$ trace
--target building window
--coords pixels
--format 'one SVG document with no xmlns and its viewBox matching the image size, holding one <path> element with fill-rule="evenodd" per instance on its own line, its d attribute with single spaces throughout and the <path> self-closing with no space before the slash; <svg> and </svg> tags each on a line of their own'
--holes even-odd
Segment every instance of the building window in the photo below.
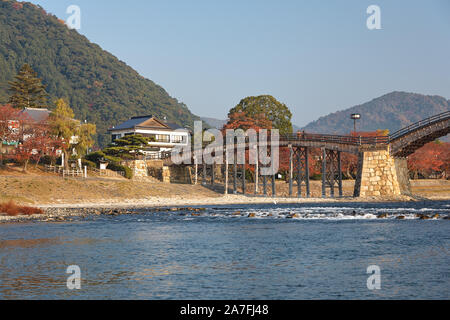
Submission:
<svg viewBox="0 0 450 320">
<path fill-rule="evenodd" d="M 172 142 L 175 143 L 185 143 L 186 141 L 186 137 L 181 135 L 176 135 L 172 137 Z"/>
<path fill-rule="evenodd" d="M 170 135 L 156 135 L 156 142 L 166 143 L 170 143 Z"/>
</svg>

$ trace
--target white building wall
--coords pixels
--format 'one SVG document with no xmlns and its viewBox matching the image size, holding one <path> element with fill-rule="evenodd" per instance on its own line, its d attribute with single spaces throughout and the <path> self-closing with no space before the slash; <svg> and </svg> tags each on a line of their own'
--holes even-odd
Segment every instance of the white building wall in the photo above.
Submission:
<svg viewBox="0 0 450 320">
<path fill-rule="evenodd" d="M 120 135 L 120 137 L 124 137 L 127 134 L 142 134 L 161 135 L 165 135 L 170 136 L 170 142 L 167 143 L 163 142 L 150 142 L 148 146 L 152 146 L 164 148 L 168 149 L 163 151 L 170 151 L 173 147 L 183 145 L 187 145 L 189 142 L 189 132 L 174 131 L 154 130 L 138 129 L 132 130 L 128 130 L 112 131 L 112 135 Z M 184 143 L 174 143 L 175 137 L 184 137 Z"/>
</svg>

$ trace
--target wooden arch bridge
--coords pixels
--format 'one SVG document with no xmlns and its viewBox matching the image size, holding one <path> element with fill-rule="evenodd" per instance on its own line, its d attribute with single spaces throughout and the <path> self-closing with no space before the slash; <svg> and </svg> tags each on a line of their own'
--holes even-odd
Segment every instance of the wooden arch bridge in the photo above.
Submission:
<svg viewBox="0 0 450 320">
<path fill-rule="evenodd" d="M 403 194 L 410 194 L 410 184 L 406 158 L 424 145 L 450 133 L 450 110 L 420 121 L 402 129 L 388 136 L 361 137 L 302 133 L 282 135 L 277 143 L 281 147 L 288 147 L 290 152 L 289 163 L 289 195 L 294 196 L 294 179 L 296 180 L 297 190 L 296 195 L 310 197 L 309 148 L 320 148 L 322 152 L 322 197 L 328 197 L 343 196 L 341 162 L 341 153 L 345 152 L 358 155 L 358 170 L 354 193 L 354 197 L 383 196 L 393 196 Z M 215 184 L 218 169 L 223 172 L 225 185 L 225 193 L 229 193 L 229 177 L 231 171 L 233 193 L 237 193 L 238 184 L 242 184 L 242 192 L 246 194 L 245 164 L 238 165 L 235 160 L 233 164 L 219 165 L 221 164 L 201 165 L 202 184 Z M 255 192 L 258 192 L 259 184 L 262 179 L 262 194 L 267 196 L 270 186 L 272 196 L 276 196 L 276 175 L 270 176 L 260 176 L 256 174 Z M 270 147 L 270 140 L 266 143 Z M 246 148 L 250 147 L 247 142 Z"/>
</svg>

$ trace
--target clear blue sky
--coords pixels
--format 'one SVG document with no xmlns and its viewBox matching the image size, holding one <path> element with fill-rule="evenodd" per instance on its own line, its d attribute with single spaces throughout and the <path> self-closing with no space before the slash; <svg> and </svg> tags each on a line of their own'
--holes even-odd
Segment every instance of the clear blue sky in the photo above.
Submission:
<svg viewBox="0 0 450 320">
<path fill-rule="evenodd" d="M 228 111 L 244 97 L 252 95 L 270 94 L 288 105 L 294 114 L 293 123 L 303 125 L 326 114 L 362 103 L 392 91 L 403 91 L 441 95 L 450 99 L 450 0 L 425 1 L 403 0 L 289 1 L 239 0 L 206 1 L 138 0 L 125 1 L 111 0 L 32 0 L 60 18 L 67 20 L 66 8 L 72 4 L 79 5 L 82 13 L 82 28 L 79 32 L 134 68 L 142 75 L 161 85 L 174 97 L 185 103 L 195 114 L 225 119 Z M 381 7 L 382 30 L 368 30 L 366 8 L 373 3 Z"/>
</svg>

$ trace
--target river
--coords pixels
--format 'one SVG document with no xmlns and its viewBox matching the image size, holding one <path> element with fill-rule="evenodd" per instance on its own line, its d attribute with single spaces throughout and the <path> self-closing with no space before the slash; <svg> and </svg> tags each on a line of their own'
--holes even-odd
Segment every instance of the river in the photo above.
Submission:
<svg viewBox="0 0 450 320">
<path fill-rule="evenodd" d="M 0 299 L 256 299 L 450 299 L 450 220 L 441 219 L 450 215 L 450 201 L 399 203 L 357 203 L 244 205 L 207 207 L 199 216 L 192 216 L 190 212 L 154 212 L 150 210 L 141 210 L 134 215 L 116 216 L 96 216 L 60 223 L 0 224 Z M 67 286 L 67 267 L 77 265 L 81 273 L 81 289 L 70 290 Z M 380 289 L 370 290 L 367 283 L 369 266 L 379 266 Z M 433 215 L 440 214 L 440 219 L 418 220 L 417 214 Z M 389 215 L 381 220 L 376 216 L 385 213 Z M 397 220 L 400 215 L 406 219 Z"/>
</svg>

